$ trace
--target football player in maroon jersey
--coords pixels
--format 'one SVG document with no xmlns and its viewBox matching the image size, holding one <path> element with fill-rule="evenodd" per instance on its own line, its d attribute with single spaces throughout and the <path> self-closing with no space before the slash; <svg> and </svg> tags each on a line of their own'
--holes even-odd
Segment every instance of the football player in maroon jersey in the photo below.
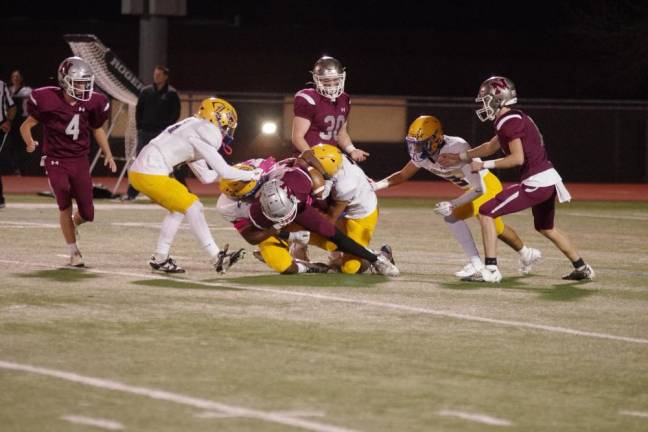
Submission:
<svg viewBox="0 0 648 432">
<path fill-rule="evenodd" d="M 76 241 L 76 226 L 94 220 L 94 213 L 92 183 L 89 170 L 88 154 L 90 149 L 90 133 L 94 136 L 104 155 L 104 164 L 114 173 L 116 168 L 105 132 L 102 127 L 109 115 L 110 104 L 106 96 L 94 91 L 94 76 L 88 63 L 79 57 L 68 57 L 58 66 L 58 77 L 59 87 L 51 86 L 34 89 L 27 104 L 29 116 L 19 129 L 29 152 L 33 152 L 38 144 L 32 137 L 31 128 L 40 123 L 43 127 L 43 158 L 41 164 L 45 169 L 60 211 L 60 226 L 70 253 L 69 265 L 77 267 L 85 266 Z M 73 215 L 72 208 L 72 198 L 76 200 L 77 210 Z"/>
<path fill-rule="evenodd" d="M 294 99 L 294 115 L 292 127 L 292 141 L 299 155 L 317 144 L 330 144 L 338 147 L 343 151 L 347 153 L 356 161 L 364 161 L 369 154 L 362 150 L 355 148 L 347 130 L 347 122 L 351 107 L 349 95 L 344 90 L 346 75 L 345 69 L 337 59 L 328 56 L 324 56 L 317 60 L 311 72 L 315 88 L 305 88 L 296 93 Z M 306 152 L 305 158 L 310 163 L 318 168 L 317 161 Z"/>
<path fill-rule="evenodd" d="M 481 83 L 476 101 L 482 106 L 475 112 L 481 121 L 493 121 L 495 134 L 491 140 L 473 149 L 463 152 L 458 155 L 445 153 L 439 162 L 447 167 L 460 161 L 471 162 L 472 171 L 476 172 L 483 168 L 490 169 L 506 169 L 520 166 L 521 181 L 505 189 L 480 207 L 480 216 L 485 252 L 485 267 L 482 271 L 482 277 L 487 282 L 499 282 L 502 277 L 497 267 L 497 240 L 494 218 L 508 214 L 515 213 L 527 208 L 532 208 L 535 229 L 551 241 L 571 262 L 574 268 L 562 278 L 568 280 L 585 280 L 594 279 L 595 273 L 591 266 L 586 264 L 567 236 L 554 226 L 555 204 L 556 197 L 560 202 L 570 201 L 571 197 L 548 157 L 542 136 L 534 120 L 521 110 L 511 106 L 517 103 L 517 92 L 511 79 L 495 75 Z M 495 160 L 481 161 L 472 159 L 489 156 L 501 149 L 506 156 Z"/>
</svg>

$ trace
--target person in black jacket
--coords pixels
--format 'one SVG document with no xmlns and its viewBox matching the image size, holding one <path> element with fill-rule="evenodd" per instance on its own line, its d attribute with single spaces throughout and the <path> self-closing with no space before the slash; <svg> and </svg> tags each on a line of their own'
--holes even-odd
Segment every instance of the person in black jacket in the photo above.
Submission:
<svg viewBox="0 0 648 432">
<path fill-rule="evenodd" d="M 176 89 L 169 85 L 169 68 L 159 65 L 154 68 L 153 79 L 153 84 L 143 88 L 138 99 L 136 110 L 136 121 L 138 133 L 137 153 L 154 138 L 158 135 L 167 127 L 177 122 L 180 115 L 180 100 Z M 187 175 L 185 166 L 174 170 L 174 177 L 184 184 Z M 138 191 L 129 185 L 127 193 L 122 199 L 131 201 L 137 197 Z"/>
</svg>

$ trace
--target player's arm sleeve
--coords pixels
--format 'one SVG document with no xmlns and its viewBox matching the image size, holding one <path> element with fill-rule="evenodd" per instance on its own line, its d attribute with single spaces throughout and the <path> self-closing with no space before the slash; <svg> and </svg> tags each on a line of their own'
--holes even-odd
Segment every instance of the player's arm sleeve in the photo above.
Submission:
<svg viewBox="0 0 648 432">
<path fill-rule="evenodd" d="M 502 123 L 501 127 L 498 132 L 498 138 L 502 141 L 508 143 L 513 140 L 517 138 L 524 138 L 524 123 L 522 119 L 517 116 L 511 116 L 504 119 L 504 123 Z"/>
<path fill-rule="evenodd" d="M 9 92 L 8 88 L 5 83 L 4 88 L 5 86 L 3 93 L 4 97 L 2 101 L 2 104 L 3 112 L 7 112 L 7 110 L 15 105 L 15 104 Z"/>
<path fill-rule="evenodd" d="M 293 111 L 295 116 L 304 118 L 312 121 L 315 114 L 315 109 L 316 107 L 315 102 L 311 96 L 302 92 L 298 92 L 294 98 L 294 106 Z"/>
<path fill-rule="evenodd" d="M 191 170 L 201 183 L 206 184 L 213 183 L 218 179 L 218 175 L 216 171 L 211 170 L 204 159 L 200 159 L 200 160 L 189 162 L 188 165 Z"/>
<path fill-rule="evenodd" d="M 89 114 L 89 124 L 91 128 L 96 129 L 100 128 L 106 121 L 110 113 L 110 102 L 106 97 L 102 97 L 97 102 Z"/>
<path fill-rule="evenodd" d="M 36 120 L 41 122 L 42 114 L 44 108 L 43 103 L 44 105 L 44 100 L 40 96 L 40 92 L 34 90 L 30 95 L 27 101 L 27 110 L 28 114 Z"/>
<path fill-rule="evenodd" d="M 230 166 L 218 152 L 215 147 L 208 144 L 198 137 L 191 137 L 189 140 L 191 144 L 202 158 L 205 160 L 209 167 L 217 173 L 219 177 L 237 181 L 239 180 L 246 181 L 254 179 L 255 175 L 255 171 L 246 171 Z"/>
<path fill-rule="evenodd" d="M 483 195 L 486 191 L 486 187 L 483 178 L 483 176 L 489 171 L 485 170 L 475 173 L 471 172 L 470 164 L 464 164 L 461 169 L 464 174 L 466 181 L 470 184 L 471 188 L 468 192 L 462 195 L 456 199 L 451 201 L 453 207 L 457 207 L 472 201 Z"/>
</svg>

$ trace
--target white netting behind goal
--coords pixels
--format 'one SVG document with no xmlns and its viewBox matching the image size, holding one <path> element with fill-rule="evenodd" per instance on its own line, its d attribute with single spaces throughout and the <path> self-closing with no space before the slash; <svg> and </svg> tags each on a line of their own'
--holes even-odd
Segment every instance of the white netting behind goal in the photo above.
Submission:
<svg viewBox="0 0 648 432">
<path fill-rule="evenodd" d="M 108 48 L 95 35 L 85 34 L 71 34 L 63 36 L 74 54 L 82 58 L 89 63 L 95 75 L 95 81 L 101 89 L 113 98 L 127 105 L 128 121 L 125 130 L 125 158 L 128 162 L 135 156 L 137 144 L 137 133 L 135 117 L 135 109 L 139 93 L 143 85 L 132 71 Z"/>
</svg>

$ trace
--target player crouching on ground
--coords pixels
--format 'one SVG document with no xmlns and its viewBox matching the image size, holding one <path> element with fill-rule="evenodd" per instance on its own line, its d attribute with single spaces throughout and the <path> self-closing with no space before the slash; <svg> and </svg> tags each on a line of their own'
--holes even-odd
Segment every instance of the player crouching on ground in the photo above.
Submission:
<svg viewBox="0 0 648 432">
<path fill-rule="evenodd" d="M 208 254 L 215 269 L 221 273 L 242 257 L 242 250 L 229 254 L 219 249 L 210 232 L 203 211 L 203 206 L 196 195 L 189 192 L 187 188 L 175 179 L 168 177 L 174 166 L 186 162 L 199 180 L 203 183 L 211 183 L 222 177 L 239 180 L 258 180 L 262 173 L 262 169 L 242 170 L 229 166 L 218 151 L 222 149 L 228 154 L 237 124 L 237 112 L 226 100 L 211 97 L 202 101 L 199 110 L 195 115 L 170 126 L 144 147 L 129 170 L 128 175 L 132 186 L 169 211 L 163 222 L 155 253 L 148 264 L 155 270 L 170 273 L 184 273 L 184 269 L 176 264 L 170 256 L 170 250 L 173 240 L 180 225 L 185 216 L 193 233 L 201 246 Z"/>
<path fill-rule="evenodd" d="M 363 170 L 357 165 L 346 157 L 341 157 L 342 164 L 335 174 L 331 176 L 332 182 L 331 192 L 328 201 L 327 218 L 349 237 L 364 247 L 368 247 L 376 227 L 379 215 L 377 196 Z M 362 273 L 369 267 L 369 263 L 349 254 L 344 254 L 337 251 L 331 253 L 331 259 L 329 263 L 343 273 L 350 274 Z M 387 245 L 383 245 L 381 249 L 391 256 L 391 248 Z"/>
<path fill-rule="evenodd" d="M 290 164 L 281 163 L 267 175 L 269 179 L 260 189 L 256 196 L 252 197 L 246 215 L 236 223 L 237 229 L 248 242 L 259 245 L 264 262 L 278 272 L 283 274 L 306 272 L 310 269 L 303 262 L 295 261 L 289 251 L 289 243 L 314 244 L 329 251 L 337 249 L 367 260 L 378 273 L 390 276 L 397 276 L 400 272 L 390 261 L 391 257 L 384 252 L 377 255 L 362 246 L 344 234 L 312 206 L 314 181 L 311 177 L 316 171 L 312 169 L 304 169 L 296 163 Z M 329 174 L 334 175 L 341 163 L 341 152 L 335 147 L 328 145 L 314 152 L 322 159 L 330 159 L 331 165 L 336 167 Z M 319 175 L 314 176 L 320 180 L 323 176 Z"/>
<path fill-rule="evenodd" d="M 469 144 L 461 137 L 444 135 L 440 121 L 436 117 L 425 115 L 417 118 L 410 126 L 405 140 L 411 160 L 399 171 L 374 184 L 374 189 L 379 190 L 405 182 L 422 168 L 450 182 L 466 192 L 452 201 L 443 201 L 436 204 L 435 213 L 441 215 L 469 259 L 469 263 L 454 274 L 463 280 L 481 281 L 482 276 L 481 272 L 483 265 L 473 238 L 465 219 L 475 216 L 479 218 L 479 207 L 503 190 L 498 178 L 486 168 L 472 173 L 470 163 L 458 161 L 455 165 L 445 167 L 439 164 L 438 160 L 441 155 L 450 154 L 457 155 L 470 149 Z M 520 273 L 527 274 L 533 265 L 542 257 L 539 250 L 526 247 L 515 231 L 503 222 L 502 217 L 494 218 L 498 238 L 519 253 Z"/>
<path fill-rule="evenodd" d="M 221 193 L 217 201 L 216 208 L 223 218 L 232 224 L 239 233 L 248 243 L 258 246 L 259 252 L 255 252 L 255 256 L 273 270 L 282 274 L 311 273 L 324 273 L 329 271 L 328 265 L 321 263 L 313 263 L 307 259 L 300 259 L 293 257 L 291 251 L 295 245 L 306 245 L 310 242 L 323 247 L 325 240 L 318 241 L 316 236 L 293 224 L 285 229 L 279 230 L 272 229 L 266 230 L 255 227 L 249 218 L 249 209 L 263 183 L 263 180 L 238 181 L 223 178 L 218 182 Z M 283 171 L 295 163 L 294 158 L 278 162 L 271 157 L 266 159 L 252 159 L 235 165 L 238 169 L 249 170 L 260 168 L 267 174 L 264 179 L 272 176 L 280 177 Z"/>
</svg>

